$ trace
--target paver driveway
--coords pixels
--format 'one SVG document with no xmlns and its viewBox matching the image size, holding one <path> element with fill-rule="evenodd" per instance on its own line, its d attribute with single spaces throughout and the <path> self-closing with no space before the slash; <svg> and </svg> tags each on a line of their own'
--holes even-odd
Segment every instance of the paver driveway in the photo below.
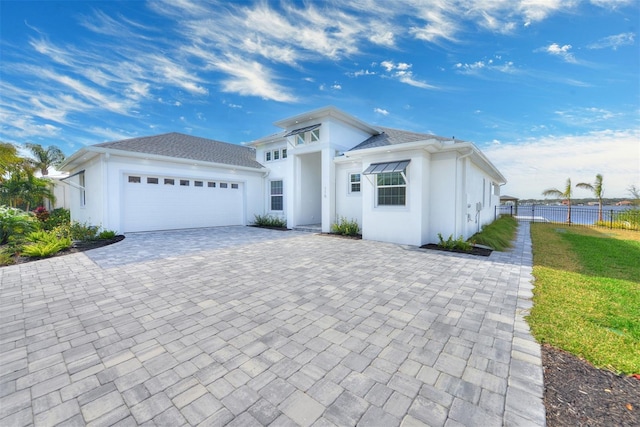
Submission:
<svg viewBox="0 0 640 427">
<path fill-rule="evenodd" d="M 522 318 L 530 306 L 531 256 L 528 225 L 522 224 L 514 251 L 487 257 L 449 254 L 393 244 L 343 239 L 292 231 L 283 232 L 245 227 L 232 227 L 172 232 L 132 234 L 118 244 L 88 252 L 1 269 L 0 425 L 235 425 L 440 426 L 545 425 L 540 351 Z"/>
</svg>

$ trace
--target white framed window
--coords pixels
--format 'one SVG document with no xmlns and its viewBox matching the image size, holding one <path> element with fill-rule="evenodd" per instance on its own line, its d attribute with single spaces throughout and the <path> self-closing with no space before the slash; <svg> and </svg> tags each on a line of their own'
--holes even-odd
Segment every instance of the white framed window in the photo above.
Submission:
<svg viewBox="0 0 640 427">
<path fill-rule="evenodd" d="M 319 141 L 320 137 L 320 129 L 318 128 L 311 131 L 310 132 L 310 140 L 311 142 L 315 142 Z"/>
<path fill-rule="evenodd" d="M 270 211 L 283 211 L 283 180 L 275 180 L 270 182 Z"/>
<path fill-rule="evenodd" d="M 155 177 L 147 177 L 146 181 L 148 185 L 149 184 L 159 184 L 159 179 Z"/>
<path fill-rule="evenodd" d="M 232 189 L 239 189 L 239 184 L 235 183 L 232 183 L 231 186 Z"/>
<path fill-rule="evenodd" d="M 298 133 L 296 136 L 296 145 L 303 145 L 305 142 L 305 134 L 303 133 Z"/>
<path fill-rule="evenodd" d="M 266 151 L 265 154 L 265 161 L 271 161 L 271 151 Z"/>
<path fill-rule="evenodd" d="M 224 189 L 228 188 L 228 183 L 220 183 L 220 188 L 226 188 Z"/>
<path fill-rule="evenodd" d="M 86 189 L 85 172 L 83 171 L 84 172 L 80 172 L 78 176 L 79 180 L 80 192 L 80 206 L 82 207 L 86 206 Z"/>
<path fill-rule="evenodd" d="M 216 182 L 208 182 L 207 185 L 210 188 L 215 188 L 216 186 Z"/>
<path fill-rule="evenodd" d="M 282 159 L 286 159 L 287 157 L 287 148 L 283 148 L 282 151 Z"/>
<path fill-rule="evenodd" d="M 203 181 L 194 181 L 194 186 L 197 187 L 203 187 Z"/>
<path fill-rule="evenodd" d="M 182 180 L 181 178 L 180 182 L 180 186 L 188 186 L 190 185 L 190 181 L 188 180 Z"/>
<path fill-rule="evenodd" d="M 274 150 L 273 153 L 273 158 L 274 162 L 275 160 L 279 160 L 280 156 L 280 150 Z"/>
<path fill-rule="evenodd" d="M 350 173 L 349 176 L 349 193 L 360 193 L 361 189 L 361 174 L 359 173 Z"/>
<path fill-rule="evenodd" d="M 399 172 L 392 172 L 380 173 L 376 175 L 376 186 L 377 206 L 406 206 L 406 189 L 405 171 Z"/>
<path fill-rule="evenodd" d="M 141 183 L 141 177 L 137 176 L 128 176 L 128 182 L 131 183 Z"/>
<path fill-rule="evenodd" d="M 173 179 L 165 178 L 164 181 L 164 185 L 175 185 L 175 180 Z"/>
</svg>

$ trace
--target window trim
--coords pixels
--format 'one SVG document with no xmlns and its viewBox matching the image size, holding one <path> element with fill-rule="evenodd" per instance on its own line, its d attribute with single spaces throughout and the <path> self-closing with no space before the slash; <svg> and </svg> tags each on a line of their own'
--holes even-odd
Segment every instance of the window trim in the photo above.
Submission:
<svg viewBox="0 0 640 427">
<path fill-rule="evenodd" d="M 348 194 L 355 194 L 360 195 L 362 192 L 362 173 L 360 172 L 349 172 L 348 175 Z M 358 175 L 358 181 L 353 181 L 352 177 L 356 175 Z M 354 190 L 353 188 L 354 184 L 358 184 L 358 190 Z"/>
<path fill-rule="evenodd" d="M 269 211 L 276 212 L 284 212 L 284 181 L 281 179 L 277 180 L 269 180 Z M 274 209 L 274 200 L 278 200 L 279 198 L 280 202 L 281 209 Z M 280 183 L 279 188 L 275 188 L 276 191 L 279 190 L 279 193 L 274 193 L 274 183 Z"/>
<path fill-rule="evenodd" d="M 375 208 L 381 207 L 386 208 L 390 207 L 392 208 L 396 207 L 403 208 L 407 206 L 407 195 L 408 181 L 406 178 L 406 169 L 402 171 L 382 172 L 376 174 L 375 187 Z M 397 203 L 388 203 L 380 204 L 380 190 L 383 189 L 400 189 L 400 188 L 404 189 L 403 200 L 403 204 Z M 379 180 L 386 175 L 390 175 L 393 174 L 397 174 L 402 180 L 404 184 L 392 184 L 380 185 Z M 400 195 L 392 194 L 387 197 L 393 198 L 400 197 Z"/>
<path fill-rule="evenodd" d="M 80 207 L 82 208 L 86 207 L 86 179 L 85 172 L 83 169 L 78 175 L 78 179 L 80 190 Z"/>
</svg>

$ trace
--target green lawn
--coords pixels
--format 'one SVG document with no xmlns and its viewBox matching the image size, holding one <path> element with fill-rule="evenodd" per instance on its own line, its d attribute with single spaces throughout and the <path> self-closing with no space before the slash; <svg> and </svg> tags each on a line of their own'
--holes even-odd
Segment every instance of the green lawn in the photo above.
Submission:
<svg viewBox="0 0 640 427">
<path fill-rule="evenodd" d="M 534 262 L 533 273 L 535 277 L 534 306 L 528 319 L 535 337 L 540 343 L 547 343 L 570 352 L 587 360 L 598 367 L 626 374 L 640 373 L 640 233 L 593 229 L 551 224 L 536 224 L 531 227 Z"/>
</svg>

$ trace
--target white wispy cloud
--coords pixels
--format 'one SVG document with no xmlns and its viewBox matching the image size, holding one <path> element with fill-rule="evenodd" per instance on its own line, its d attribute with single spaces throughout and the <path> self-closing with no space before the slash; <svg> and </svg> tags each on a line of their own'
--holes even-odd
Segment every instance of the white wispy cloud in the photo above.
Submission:
<svg viewBox="0 0 640 427">
<path fill-rule="evenodd" d="M 281 102 L 296 102 L 298 99 L 285 88 L 275 83 L 270 71 L 257 61 L 247 60 L 243 58 L 235 56 L 229 56 L 224 59 L 217 60 L 215 64 L 216 68 L 226 73 L 229 76 L 221 81 L 223 91 L 248 96 L 257 96 L 264 99 L 273 100 Z"/>
<path fill-rule="evenodd" d="M 577 63 L 575 56 L 569 51 L 573 48 L 570 44 L 560 45 L 557 43 L 552 43 L 550 45 L 536 49 L 536 52 L 544 52 L 554 56 L 560 57 L 562 59 L 566 62 L 571 63 Z"/>
<path fill-rule="evenodd" d="M 635 38 L 635 34 L 631 32 L 626 32 L 628 33 L 623 33 L 606 37 L 588 45 L 587 44 L 587 48 L 592 49 L 598 49 L 611 48 L 614 50 L 621 46 L 629 45 L 633 45 Z"/>
<path fill-rule="evenodd" d="M 477 75 L 484 71 L 491 72 L 497 72 L 511 74 L 518 72 L 512 61 L 502 61 L 502 56 L 496 56 L 496 60 L 492 59 L 479 60 L 471 63 L 465 63 L 459 62 L 454 65 L 454 68 L 457 72 L 462 74 Z"/>
<path fill-rule="evenodd" d="M 385 109 L 379 108 L 377 107 L 373 109 L 374 113 L 379 114 L 385 116 L 389 115 L 389 112 Z"/>
<path fill-rule="evenodd" d="M 416 87 L 424 89 L 436 89 L 436 86 L 431 85 L 414 77 L 413 73 L 410 69 L 412 68 L 412 64 L 402 62 L 398 63 L 388 60 L 384 60 L 379 65 L 386 70 L 386 76 L 396 79 L 403 83 Z"/>
<path fill-rule="evenodd" d="M 602 108 L 592 107 L 584 107 L 582 108 L 575 108 L 567 110 L 561 110 L 555 111 L 556 116 L 562 121 L 574 126 L 586 126 L 605 121 L 621 116 L 623 113 L 615 113 Z"/>
<path fill-rule="evenodd" d="M 512 143 L 490 144 L 482 150 L 507 179 L 508 183 L 502 189 L 502 194 L 507 194 L 521 198 L 543 198 L 542 193 L 546 188 L 559 187 L 569 177 L 575 182 L 591 182 L 598 173 L 603 174 L 605 190 L 609 197 L 627 197 L 627 189 L 631 184 L 640 185 L 640 146 L 638 142 L 640 135 L 640 130 L 602 130 L 579 135 L 553 135 Z"/>
</svg>

